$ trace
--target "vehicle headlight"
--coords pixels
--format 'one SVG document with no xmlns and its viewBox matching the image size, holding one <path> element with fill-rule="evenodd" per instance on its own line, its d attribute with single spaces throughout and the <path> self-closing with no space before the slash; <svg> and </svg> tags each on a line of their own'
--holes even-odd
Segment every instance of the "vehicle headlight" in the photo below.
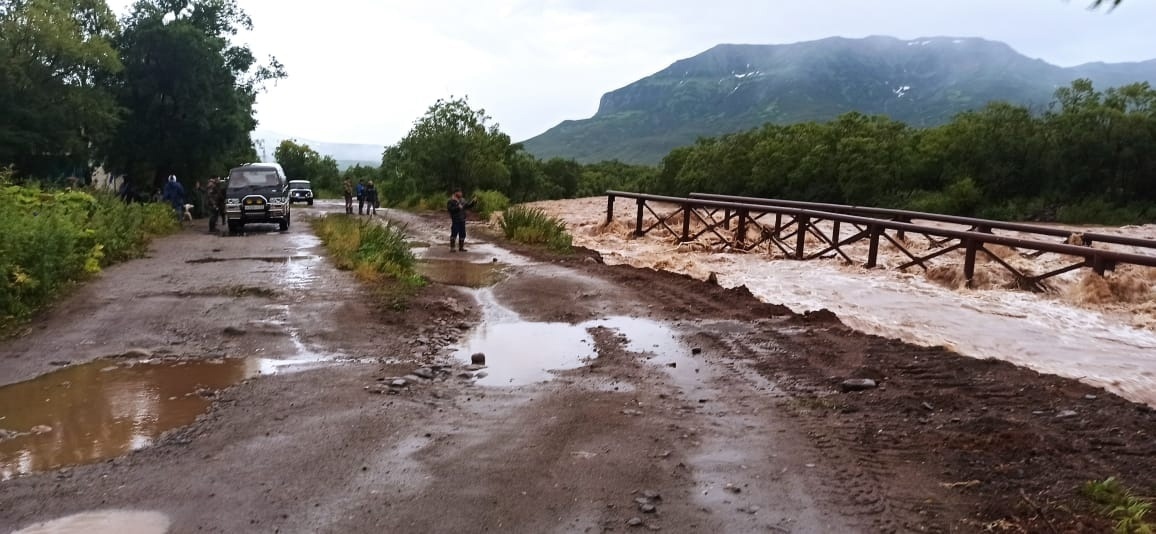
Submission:
<svg viewBox="0 0 1156 534">
<path fill-rule="evenodd" d="M 240 199 L 234 198 L 228 198 L 226 201 L 226 205 L 239 205 L 240 203 Z"/>
</svg>

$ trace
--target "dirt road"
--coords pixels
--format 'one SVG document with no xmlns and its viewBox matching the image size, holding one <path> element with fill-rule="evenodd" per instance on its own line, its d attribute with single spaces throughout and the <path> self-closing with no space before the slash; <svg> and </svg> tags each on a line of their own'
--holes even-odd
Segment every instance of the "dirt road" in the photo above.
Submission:
<svg viewBox="0 0 1156 534">
<path fill-rule="evenodd" d="M 134 522 L 142 531 L 199 532 L 588 532 L 658 530 L 673 532 L 845 532 L 1094 529 L 1104 526 L 1081 505 L 1076 487 L 1084 480 L 1116 475 L 1151 495 L 1156 417 L 1148 409 L 1074 381 L 851 332 L 828 313 L 797 316 L 748 294 L 660 272 L 602 265 L 590 253 L 561 258 L 482 241 L 463 254 L 441 249 L 441 220 L 389 212 L 408 226 L 432 283 L 403 310 L 382 309 L 349 273 L 333 269 L 303 217 L 338 207 L 320 202 L 313 210 L 298 209 L 291 230 L 223 238 L 192 230 L 158 242 L 151 257 L 114 267 L 0 346 L 0 404 L 0 532 L 76 514 L 125 509 L 138 513 L 73 518 L 89 528 L 99 520 Z M 847 378 L 873 378 L 878 388 L 841 394 L 839 385 Z M 486 368 L 470 367 L 469 354 L 485 352 Z"/>
</svg>

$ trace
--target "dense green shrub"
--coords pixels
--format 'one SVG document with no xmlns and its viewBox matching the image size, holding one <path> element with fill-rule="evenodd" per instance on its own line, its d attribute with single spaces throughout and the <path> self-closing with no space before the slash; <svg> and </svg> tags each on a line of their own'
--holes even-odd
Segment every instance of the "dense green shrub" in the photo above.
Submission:
<svg viewBox="0 0 1156 534">
<path fill-rule="evenodd" d="M 531 208 L 521 205 L 511 207 L 504 212 L 500 221 L 500 227 L 507 238 L 524 243 L 546 245 L 549 249 L 561 252 L 569 251 L 572 244 L 572 236 L 567 232 L 565 223 L 559 219 L 548 215 L 542 210 L 538 208 Z"/>
<path fill-rule="evenodd" d="M 34 186 L 0 185 L 0 265 L 0 328 L 31 314 L 58 296 L 65 287 L 100 272 L 101 268 L 112 263 L 138 257 L 144 253 L 152 237 L 175 231 L 178 227 L 169 207 L 161 204 L 125 204 L 113 196 L 75 191 L 46 191 Z"/>
<path fill-rule="evenodd" d="M 488 190 L 476 191 L 474 198 L 478 201 L 474 209 L 483 220 L 488 220 L 493 213 L 506 210 L 510 202 L 509 198 L 504 194 L 498 191 Z"/>
<path fill-rule="evenodd" d="M 388 278 L 401 282 L 403 286 L 416 287 L 422 285 L 422 279 L 415 272 L 416 260 L 406 239 L 404 228 L 376 221 L 342 215 L 331 215 L 313 220 L 312 225 L 320 240 L 325 244 L 338 268 L 354 271 L 362 279 L 369 282 L 379 282 Z"/>
</svg>

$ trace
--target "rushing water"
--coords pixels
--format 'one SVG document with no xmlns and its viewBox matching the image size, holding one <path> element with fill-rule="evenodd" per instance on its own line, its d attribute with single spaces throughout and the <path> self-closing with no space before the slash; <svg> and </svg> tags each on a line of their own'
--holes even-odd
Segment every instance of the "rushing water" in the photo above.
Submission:
<svg viewBox="0 0 1156 534">
<path fill-rule="evenodd" d="M 1060 291 L 1052 296 L 995 288 L 971 290 L 954 289 L 934 283 L 921 273 L 902 273 L 883 269 L 867 270 L 830 261 L 801 262 L 771 259 L 764 254 L 724 254 L 696 251 L 653 236 L 631 240 L 622 229 L 631 228 L 630 213 L 621 214 L 616 228 L 600 229 L 605 215 L 605 199 L 594 198 L 536 204 L 567 221 L 575 237 L 575 244 L 598 250 L 607 262 L 668 270 L 704 279 L 713 272 L 724 287 L 746 285 L 760 300 L 786 305 L 797 312 L 826 308 L 837 313 L 845 324 L 855 329 L 923 345 L 943 345 L 967 356 L 1000 358 L 1043 372 L 1075 378 L 1107 389 L 1132 400 L 1156 406 L 1156 332 L 1152 319 L 1156 311 L 1152 288 L 1156 280 L 1151 271 L 1125 274 L 1132 297 L 1119 302 L 1092 301 L 1078 294 L 1085 289 L 1077 272 L 1057 281 Z M 1149 238 L 1156 236 L 1156 226 L 1108 229 L 1113 233 Z"/>
</svg>

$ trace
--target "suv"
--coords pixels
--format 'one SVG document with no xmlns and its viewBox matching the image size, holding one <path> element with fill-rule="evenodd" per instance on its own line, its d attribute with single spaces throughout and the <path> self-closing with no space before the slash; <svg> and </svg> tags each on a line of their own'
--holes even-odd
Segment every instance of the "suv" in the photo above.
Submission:
<svg viewBox="0 0 1156 534">
<path fill-rule="evenodd" d="M 239 233 L 246 223 L 277 223 L 282 231 L 288 230 L 290 223 L 290 202 L 288 181 L 280 165 L 275 163 L 253 163 L 230 169 L 226 190 L 226 215 L 229 233 Z"/>
<path fill-rule="evenodd" d="M 309 181 L 305 180 L 291 180 L 289 183 L 289 198 L 290 202 L 306 202 L 312 207 L 314 195 Z"/>
</svg>

